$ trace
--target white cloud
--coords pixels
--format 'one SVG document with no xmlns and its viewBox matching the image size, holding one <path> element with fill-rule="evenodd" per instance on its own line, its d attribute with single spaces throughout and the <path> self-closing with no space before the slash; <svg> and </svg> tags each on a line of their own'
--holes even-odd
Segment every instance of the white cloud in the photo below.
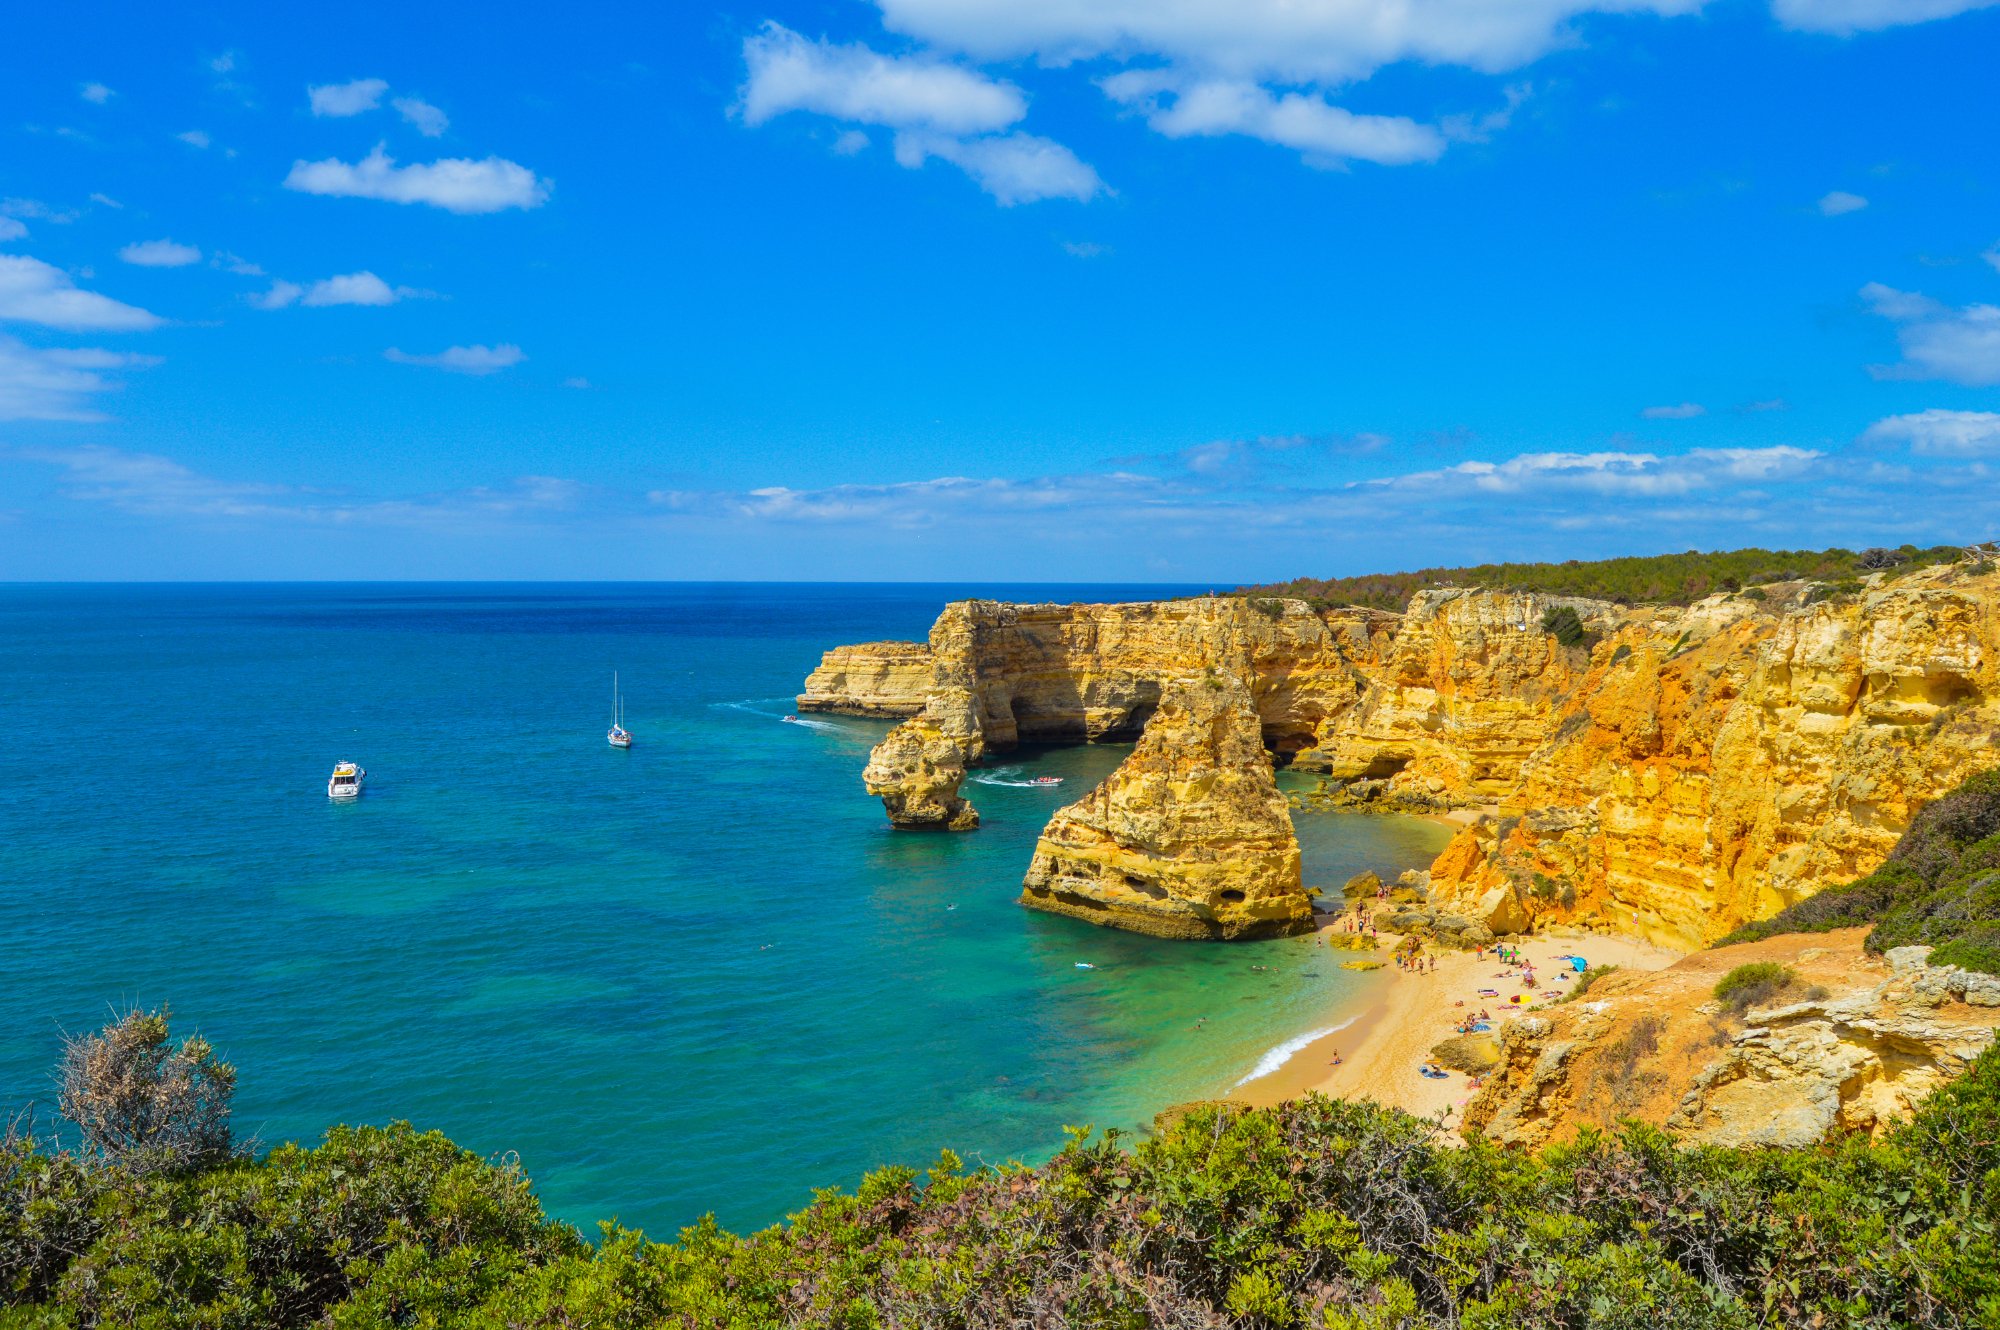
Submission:
<svg viewBox="0 0 2000 1330">
<path fill-rule="evenodd" d="M 119 250 L 119 258 L 127 264 L 149 267 L 181 267 L 198 263 L 202 257 L 202 251 L 194 246 L 177 243 L 169 239 L 130 243 Z"/>
<path fill-rule="evenodd" d="M 590 390 L 593 386 L 587 378 L 580 376 L 572 376 L 561 380 L 561 387 L 579 390 Z"/>
<path fill-rule="evenodd" d="M 1861 437 L 1868 442 L 1906 444 L 1914 454 L 1928 456 L 1958 457 L 2000 455 L 2000 413 L 1930 409 L 1923 411 L 1886 418 L 1870 426 Z"/>
<path fill-rule="evenodd" d="M 55 209 L 37 200 L 17 197 L 0 199 L 0 215 L 48 221 L 57 224 L 68 224 L 74 222 L 79 214 L 72 210 Z"/>
<path fill-rule="evenodd" d="M 33 348 L 0 334 L 0 420 L 96 421 L 105 418 L 87 402 L 90 396 L 115 389 L 118 385 L 102 377 L 101 371 L 125 367 L 141 367 L 159 363 L 156 357 L 123 354 L 94 348 L 52 349 Z"/>
<path fill-rule="evenodd" d="M 317 117 L 346 118 L 376 109 L 389 85 L 380 78 L 363 78 L 340 84 L 308 86 L 308 95 L 312 114 Z"/>
<path fill-rule="evenodd" d="M 1678 405 L 1666 406 L 1652 406 L 1644 408 L 1641 413 L 1642 418 L 1652 420 L 1675 420 L 1695 418 L 1706 414 L 1706 408 L 1698 403 L 1687 402 Z"/>
<path fill-rule="evenodd" d="M 434 355 L 418 355 L 391 348 L 384 352 L 385 358 L 397 363 L 436 368 L 476 376 L 490 375 L 522 362 L 527 358 L 519 346 L 511 344 L 501 344 L 490 347 L 476 344 L 468 346 L 454 346 Z"/>
<path fill-rule="evenodd" d="M 141 331 L 159 326 L 164 321 L 147 311 L 77 287 L 66 273 L 31 257 L 0 255 L 0 320 L 16 321 L 75 331 Z"/>
<path fill-rule="evenodd" d="M 897 134 L 894 149 L 897 162 L 907 167 L 920 167 L 927 158 L 936 157 L 959 167 L 1003 207 L 1059 197 L 1084 202 L 1108 190 L 1094 170 L 1062 145 L 1042 137 L 1019 133 L 962 140 L 947 136 L 908 131 Z"/>
<path fill-rule="evenodd" d="M 261 266 L 232 253 L 224 251 L 217 251 L 211 255 L 211 265 L 222 268 L 236 275 L 258 277 L 265 275 Z"/>
<path fill-rule="evenodd" d="M 1052 198 L 1087 200 L 1107 190 L 1095 171 L 1064 146 L 1041 136 L 1005 131 L 1026 116 L 1026 98 L 1016 86 L 928 56 L 886 56 L 867 47 L 811 40 L 774 22 L 768 22 L 742 46 L 747 72 L 736 110 L 753 127 L 790 112 L 806 112 L 844 121 L 895 129 L 895 160 L 912 169 L 935 157 L 956 166 L 1004 206 Z M 868 144 L 865 135 L 852 128 L 835 141 L 835 151 L 852 156 Z"/>
<path fill-rule="evenodd" d="M 245 297 L 254 307 L 265 310 L 275 310 L 287 307 L 298 301 L 304 290 L 299 284 L 277 279 L 268 291 Z"/>
<path fill-rule="evenodd" d="M 2000 244 L 1996 244 L 1994 247 L 1984 252 L 1982 256 L 1989 265 L 2000 271 Z"/>
<path fill-rule="evenodd" d="M 1843 215 L 1864 209 L 1870 204 L 1867 198 L 1843 190 L 1834 190 L 1821 197 L 1815 205 L 1823 216 L 1831 217 Z"/>
<path fill-rule="evenodd" d="M 213 141 L 205 131 L 195 129 L 178 133 L 174 137 L 179 141 L 199 149 L 208 149 Z"/>
<path fill-rule="evenodd" d="M 88 196 L 91 201 L 116 210 L 122 210 L 124 205 L 117 200 L 101 192 L 93 192 Z"/>
<path fill-rule="evenodd" d="M 399 97 L 392 100 L 392 104 L 403 119 L 425 137 L 440 137 L 449 127 L 449 118 L 443 110 L 419 98 L 413 97 Z"/>
<path fill-rule="evenodd" d="M 1948 18 L 1994 4 L 1997 0 L 1772 0 L 1773 13 L 1785 26 L 1799 30 L 1845 35 Z"/>
<path fill-rule="evenodd" d="M 387 306 L 416 293 L 409 287 L 392 287 L 369 270 L 331 277 L 313 283 L 304 294 L 302 304 L 311 307 L 342 305 Z"/>
<path fill-rule="evenodd" d="M 335 159 L 295 162 L 283 184 L 288 189 L 323 196 L 366 198 L 401 203 L 422 203 L 462 214 L 490 213 L 511 208 L 532 209 L 546 202 L 553 184 L 524 167 L 496 156 L 480 160 L 454 159 L 398 167 L 379 145 L 365 160 L 351 164 Z"/>
<path fill-rule="evenodd" d="M 1406 61 L 1467 67 L 1491 73 L 1514 69 L 1573 39 L 1572 20 L 1591 12 L 1685 14 L 1699 11 L 1703 0 L 1410 0 L 1394 5 L 1347 0 L 877 0 L 888 28 L 985 59 L 1035 56 L 1050 64 L 1102 57 L 1155 56 L 1192 70 L 1239 79 L 1332 85 L 1360 79 L 1386 65 Z"/>
<path fill-rule="evenodd" d="M 1063 251 L 1072 257 L 1080 259 L 1092 259 L 1108 255 L 1111 251 L 1109 247 L 1095 242 L 1067 242 L 1062 242 Z"/>
<path fill-rule="evenodd" d="M 103 105 L 116 95 L 113 89 L 100 82 L 86 82 L 79 87 L 79 95 L 82 99 L 95 104 Z"/>
<path fill-rule="evenodd" d="M 1651 497 L 1682 495 L 1732 482 L 1764 482 L 1795 475 L 1822 457 L 1821 452 L 1786 445 L 1757 449 L 1699 449 L 1677 455 L 1614 451 L 1586 453 L 1554 452 L 1521 454 L 1501 462 L 1469 461 L 1447 468 L 1367 482 L 1363 485 L 1410 489 L 1472 490 L 1497 495 L 1560 489 L 1594 494 Z"/>
<path fill-rule="evenodd" d="M 2000 385 L 2000 307 L 1983 304 L 1954 308 L 1917 293 L 1904 292 L 1873 282 L 1860 292 L 1874 312 L 1896 323 L 1904 362 L 1893 366 L 1870 366 L 1870 372 L 1880 379 L 1941 379 L 1969 386 Z"/>
<path fill-rule="evenodd" d="M 0 216 L 0 243 L 25 238 L 28 234 L 28 229 L 25 224 L 11 217 Z"/>
<path fill-rule="evenodd" d="M 1323 97 L 1292 92 L 1276 95 L 1251 81 L 1222 79 L 1183 80 L 1168 70 L 1134 70 L 1103 78 L 1100 86 L 1112 99 L 1142 112 L 1151 128 L 1168 137 L 1242 135 L 1301 151 L 1309 161 L 1335 162 L 1354 159 L 1389 165 L 1434 161 L 1445 151 L 1446 139 L 1441 131 L 1402 117 L 1358 115 L 1324 101 Z"/>
<path fill-rule="evenodd" d="M 954 136 L 988 133 L 1008 127 L 1026 116 L 1026 99 L 1017 87 L 933 58 L 884 56 L 866 47 L 813 41 L 772 21 L 744 42 L 743 53 L 748 71 L 738 106 L 745 123 L 756 126 L 788 112 L 805 111 L 845 121 L 903 129 L 923 128 Z"/>
</svg>

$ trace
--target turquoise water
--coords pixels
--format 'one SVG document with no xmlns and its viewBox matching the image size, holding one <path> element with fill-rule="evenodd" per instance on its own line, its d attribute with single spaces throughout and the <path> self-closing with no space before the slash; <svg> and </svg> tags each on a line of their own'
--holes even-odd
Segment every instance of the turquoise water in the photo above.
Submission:
<svg viewBox="0 0 2000 1330">
<path fill-rule="evenodd" d="M 1136 599 L 1147 588 L 704 585 L 402 586 L 0 587 L 0 844 L 0 1108 L 49 1101 L 61 1033 L 96 1026 L 112 1004 L 171 1002 L 181 1029 L 201 1028 L 239 1066 L 238 1126 L 267 1142 L 316 1139 L 330 1123 L 409 1119 L 481 1152 L 518 1151 L 552 1212 L 586 1225 L 611 1216 L 664 1234 L 709 1210 L 735 1228 L 763 1225 L 882 1162 L 927 1163 L 947 1144 L 975 1162 L 1045 1155 L 1067 1124 L 1139 1127 L 1163 1104 L 1225 1090 L 1365 982 L 1308 941 L 1212 946 L 1157 942 L 1030 913 L 1013 903 L 1035 836 L 1050 810 L 1114 767 L 1126 749 L 1108 745 L 1027 752 L 981 781 L 1060 773 L 1059 790 L 973 784 L 985 825 L 974 835 L 891 833 L 857 776 L 886 723 L 830 718 L 784 725 L 791 695 L 827 645 L 922 634 L 945 599 L 973 593 L 1020 599 Z M 1437 852 L 1445 833 L 1412 820 L 1319 814 L 1299 820 L 1311 883 L 1412 865 Z M 366 794 L 349 806 L 324 798 L 331 763 L 347 757 L 369 769 Z M 623 677 L 633 750 L 605 745 L 612 668 Z"/>
</svg>

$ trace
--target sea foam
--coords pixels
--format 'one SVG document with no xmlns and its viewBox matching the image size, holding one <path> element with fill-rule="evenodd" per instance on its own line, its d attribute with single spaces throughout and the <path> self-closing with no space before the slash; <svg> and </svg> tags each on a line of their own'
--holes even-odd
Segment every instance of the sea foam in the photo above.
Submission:
<svg viewBox="0 0 2000 1330">
<path fill-rule="evenodd" d="M 1315 1041 L 1346 1028 L 1354 1022 L 1354 1016 L 1335 1025 L 1307 1032 L 1285 1041 L 1266 1052 L 1251 1071 L 1231 1088 L 1236 1088 L 1276 1072 L 1296 1054 Z"/>
</svg>

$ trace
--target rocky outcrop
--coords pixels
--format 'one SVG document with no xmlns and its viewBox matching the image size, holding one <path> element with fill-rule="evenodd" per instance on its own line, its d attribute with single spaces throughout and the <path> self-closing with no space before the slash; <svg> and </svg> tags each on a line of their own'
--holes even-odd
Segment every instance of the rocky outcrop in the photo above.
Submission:
<svg viewBox="0 0 2000 1330">
<path fill-rule="evenodd" d="M 1993 1043 L 2000 1023 L 2000 978 L 1925 963 L 1928 947 L 1902 948 L 1881 959 L 1862 951 L 1863 929 L 1820 935 L 1790 935 L 1698 953 L 1654 974 L 1609 974 L 1579 999 L 1501 1025 L 1500 1062 L 1466 1110 L 1463 1129 L 1506 1143 L 1535 1147 L 1631 1117 L 1661 1126 L 1686 1139 L 1721 1145 L 1810 1146 L 1853 1131 L 1873 1133 L 1908 1117 L 1919 1103 Z M 1776 961 L 1794 970 L 1798 980 L 1776 1005 L 1733 1016 L 1711 998 L 1717 980 L 1745 961 Z"/>
<path fill-rule="evenodd" d="M 795 705 L 800 712 L 825 712 L 874 717 L 911 717 L 923 712 L 932 687 L 932 657 L 927 643 L 883 641 L 834 648 L 826 653 L 820 666 L 808 675 Z"/>
<path fill-rule="evenodd" d="M 1298 844 L 1263 743 L 1260 721 L 1248 687 L 1234 675 L 1212 669 L 1168 679 L 1160 687 L 1154 712 L 1135 749 L 1119 768 L 1081 799 L 1057 811 L 1038 841 L 1020 899 L 1029 907 L 1162 937 L 1222 940 L 1309 931 L 1314 923 L 1310 898 L 1302 887 Z"/>
<path fill-rule="evenodd" d="M 969 762 L 976 760 L 982 750 L 979 735 L 969 722 L 969 699 L 963 688 L 934 691 L 921 714 L 896 726 L 872 751 L 862 777 L 868 793 L 882 799 L 891 824 L 900 829 L 972 830 L 979 825 L 978 811 L 958 793 Z"/>
<path fill-rule="evenodd" d="M 1498 934 L 1572 923 L 1692 948 L 1879 864 L 1920 806 L 2000 759 L 2000 580 L 1989 563 L 1963 563 L 1875 579 L 1863 593 L 1813 600 L 1811 587 L 1774 587 L 1762 598 L 1720 594 L 1684 608 L 1629 606 L 1527 594 L 1438 588 L 1414 596 L 1405 614 L 1311 609 L 1301 601 L 1228 597 L 1123 605 L 1016 605 L 970 600 L 945 607 L 929 637 L 925 712 L 895 729 L 870 761 L 867 782 L 898 825 L 974 825 L 957 785 L 967 765 L 1019 743 L 1136 737 L 1158 705 L 1163 681 L 1213 667 L 1242 681 L 1266 750 L 1297 769 L 1325 775 L 1325 800 L 1413 810 L 1486 809 L 1430 866 L 1429 906 Z M 894 660 L 878 645 L 830 655 L 807 691 L 822 708 L 909 706 L 918 653 L 907 643 Z M 1595 639 L 1566 647 L 1540 628 L 1544 613 L 1566 605 Z"/>
</svg>

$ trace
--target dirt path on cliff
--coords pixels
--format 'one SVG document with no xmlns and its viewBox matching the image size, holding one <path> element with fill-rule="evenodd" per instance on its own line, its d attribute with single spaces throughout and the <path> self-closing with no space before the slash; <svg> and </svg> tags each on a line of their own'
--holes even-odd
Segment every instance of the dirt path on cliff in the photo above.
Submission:
<svg viewBox="0 0 2000 1330">
<path fill-rule="evenodd" d="M 1469 1077 L 1454 1071 L 1441 1080 L 1427 1079 L 1419 1071 L 1435 1044 L 1456 1034 L 1454 1027 L 1470 1013 L 1488 1010 L 1496 1033 L 1501 1022 L 1530 1008 L 1509 1003 L 1511 995 L 1526 992 L 1490 950 L 1482 957 L 1468 951 L 1436 953 L 1437 969 L 1419 974 L 1398 969 L 1388 961 L 1400 939 L 1384 934 L 1376 957 L 1387 963 L 1376 975 L 1379 991 L 1366 1010 L 1347 1027 L 1306 1046 L 1278 1070 L 1241 1087 L 1231 1097 L 1264 1107 L 1313 1091 L 1351 1100 L 1368 1099 L 1427 1118 L 1445 1114 L 1447 1125 L 1455 1127 L 1473 1090 Z M 1572 980 L 1550 982 L 1569 966 L 1555 958 L 1566 953 L 1582 956 L 1592 968 L 1615 965 L 1626 971 L 1656 971 L 1680 961 L 1686 953 L 1664 949 L 1641 940 L 1592 935 L 1510 938 L 1535 966 L 1538 992 L 1566 990 Z M 1481 988 L 1499 990 L 1499 998 L 1480 997 Z"/>
</svg>

